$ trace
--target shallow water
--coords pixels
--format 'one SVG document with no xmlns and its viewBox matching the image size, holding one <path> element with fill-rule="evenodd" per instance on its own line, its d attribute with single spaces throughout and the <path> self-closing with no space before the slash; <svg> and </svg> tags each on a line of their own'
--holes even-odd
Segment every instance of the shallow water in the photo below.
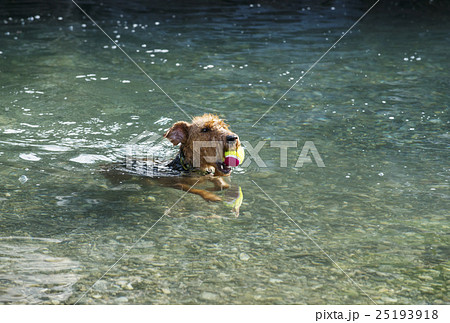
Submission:
<svg viewBox="0 0 450 323">
<path fill-rule="evenodd" d="M 205 203 L 200 197 L 163 187 L 143 188 L 135 183 L 115 187 L 99 173 L 100 166 L 121 159 L 139 134 L 160 135 L 176 120 L 187 120 L 187 116 L 75 7 L 63 2 L 49 9 L 46 4 L 24 7 L 1 4 L 0 37 L 0 230 L 0 303 L 120 304 L 372 304 L 372 300 L 380 304 L 448 304 L 449 260 L 448 188 L 449 110 L 448 45 L 450 41 L 448 11 L 426 8 L 376 7 L 265 116 L 252 128 L 257 119 L 369 8 L 365 4 L 334 1 L 325 5 L 257 3 L 251 6 L 226 2 L 214 6 L 156 5 L 149 7 L 129 1 L 112 6 L 79 4 L 93 17 L 189 116 L 214 112 L 227 120 L 233 130 L 252 146 L 264 139 L 260 155 L 267 167 L 258 167 L 255 162 L 232 173 L 231 184 L 241 187 L 245 198 L 237 219 L 224 203 Z M 295 168 L 302 146 L 312 140 L 326 167 L 318 167 L 315 161 Z M 160 158 L 170 158 L 177 150 L 158 138 L 155 142 L 138 145 Z M 269 145 L 274 141 L 296 141 L 298 147 L 288 149 L 287 167 L 280 167 L 280 149 Z"/>
</svg>

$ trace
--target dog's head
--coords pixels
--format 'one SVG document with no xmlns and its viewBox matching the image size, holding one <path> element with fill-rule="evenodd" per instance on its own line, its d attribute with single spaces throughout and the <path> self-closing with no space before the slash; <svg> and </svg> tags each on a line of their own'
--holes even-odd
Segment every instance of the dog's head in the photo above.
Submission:
<svg viewBox="0 0 450 323">
<path fill-rule="evenodd" d="M 192 123 L 181 121 L 177 122 L 163 135 L 175 145 L 181 144 L 181 149 L 186 160 L 190 165 L 203 171 L 210 171 L 214 169 L 216 175 L 229 175 L 232 169 L 224 163 L 225 152 L 231 150 L 236 150 L 241 147 L 239 138 L 236 134 L 229 130 L 228 125 L 216 115 L 208 114 L 193 118 Z"/>
</svg>

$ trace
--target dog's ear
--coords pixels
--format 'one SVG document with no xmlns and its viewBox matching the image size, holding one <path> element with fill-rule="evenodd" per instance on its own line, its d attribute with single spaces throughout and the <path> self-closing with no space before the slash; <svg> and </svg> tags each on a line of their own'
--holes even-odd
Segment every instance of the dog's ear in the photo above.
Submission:
<svg viewBox="0 0 450 323">
<path fill-rule="evenodd" d="M 185 143 L 187 139 L 188 135 L 188 131 L 190 126 L 187 122 L 182 121 L 178 121 L 180 122 L 176 122 L 165 134 L 164 137 L 170 140 L 173 144 L 174 145 L 178 145 L 181 141 L 181 143 Z"/>
</svg>

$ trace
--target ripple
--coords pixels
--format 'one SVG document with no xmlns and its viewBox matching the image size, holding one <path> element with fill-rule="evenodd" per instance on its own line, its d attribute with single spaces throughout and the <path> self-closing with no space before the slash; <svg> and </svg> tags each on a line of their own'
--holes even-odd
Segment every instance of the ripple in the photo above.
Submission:
<svg viewBox="0 0 450 323">
<path fill-rule="evenodd" d="M 2 132 L 5 134 L 19 134 L 24 132 L 26 130 L 20 129 L 6 129 Z"/>
<path fill-rule="evenodd" d="M 97 162 L 98 161 L 106 161 L 110 162 L 112 161 L 111 159 L 107 157 L 102 155 L 86 154 L 80 154 L 79 156 L 74 158 L 70 159 L 70 161 L 79 163 L 84 164 L 92 164 Z"/>
<path fill-rule="evenodd" d="M 22 153 L 18 155 L 20 156 L 19 157 L 24 160 L 31 161 L 38 161 L 42 159 L 35 154 L 33 153 Z"/>
<path fill-rule="evenodd" d="M 51 144 L 49 145 L 38 145 L 39 148 L 43 150 L 57 152 L 62 152 L 69 151 L 72 149 L 69 147 L 58 145 Z"/>
</svg>

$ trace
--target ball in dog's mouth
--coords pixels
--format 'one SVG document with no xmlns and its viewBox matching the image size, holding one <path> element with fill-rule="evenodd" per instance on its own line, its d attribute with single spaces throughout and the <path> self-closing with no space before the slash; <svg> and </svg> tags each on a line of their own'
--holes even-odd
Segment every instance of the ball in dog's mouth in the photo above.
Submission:
<svg viewBox="0 0 450 323">
<path fill-rule="evenodd" d="M 240 165 L 243 161 L 245 157 L 245 152 L 241 145 L 238 149 L 231 150 L 225 151 L 224 156 L 224 162 L 226 166 L 232 167 L 236 167 Z"/>
</svg>

